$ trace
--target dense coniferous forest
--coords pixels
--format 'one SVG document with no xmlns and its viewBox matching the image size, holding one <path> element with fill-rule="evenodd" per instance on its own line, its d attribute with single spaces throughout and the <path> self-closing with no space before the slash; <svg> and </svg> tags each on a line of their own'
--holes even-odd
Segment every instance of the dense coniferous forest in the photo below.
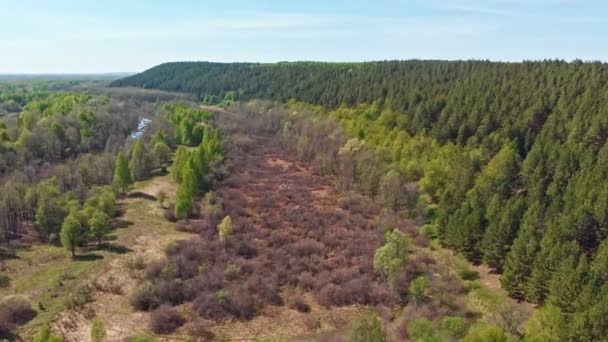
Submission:
<svg viewBox="0 0 608 342">
<path fill-rule="evenodd" d="M 503 286 L 512 297 L 544 305 L 536 317 L 544 326 L 569 327 L 550 338 L 587 341 L 605 338 L 608 313 L 608 159 L 608 64 L 551 61 L 519 63 L 414 61 L 366 63 L 289 63 L 265 64 L 167 63 L 143 73 L 114 82 L 114 86 L 132 86 L 193 93 L 209 104 L 232 100 L 266 99 L 290 103 L 293 111 L 314 110 L 342 124 L 350 135 L 374 148 L 380 157 L 408 181 L 415 181 L 423 191 L 415 207 L 424 233 L 466 256 L 471 261 L 484 263 L 500 273 Z M 382 176 L 351 169 L 353 176 L 377 184 Z M 375 198 L 377 186 L 358 189 Z"/>
</svg>

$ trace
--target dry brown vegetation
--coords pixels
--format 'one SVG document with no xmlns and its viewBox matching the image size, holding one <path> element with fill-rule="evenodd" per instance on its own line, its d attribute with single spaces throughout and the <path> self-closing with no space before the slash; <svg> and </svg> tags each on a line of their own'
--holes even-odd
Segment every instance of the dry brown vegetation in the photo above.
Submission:
<svg viewBox="0 0 608 342">
<path fill-rule="evenodd" d="M 282 138 L 262 133 L 272 133 L 276 116 L 271 115 L 264 120 L 256 121 L 244 114 L 248 124 L 256 134 L 245 134 L 236 127 L 226 129 L 234 138 L 226 145 L 230 177 L 222 181 L 215 194 L 215 200 L 202 199 L 195 218 L 176 222 L 179 230 L 197 233 L 200 237 L 168 246 L 165 259 L 148 264 L 144 280 L 136 292 L 135 307 L 150 311 L 163 304 L 188 307 L 203 319 L 216 322 L 215 331 L 222 331 L 222 322 L 252 321 L 246 331 L 254 331 L 259 317 L 289 317 L 284 310 L 278 315 L 273 308 L 288 308 L 301 314 L 301 326 L 288 333 L 292 336 L 344 328 L 352 316 L 333 316 L 333 323 L 323 325 L 319 320 L 319 310 L 330 312 L 336 307 L 374 306 L 389 324 L 387 333 L 398 338 L 406 338 L 408 317 L 426 317 L 432 320 L 448 315 L 471 316 L 462 298 L 465 288 L 457 276 L 427 252 L 428 239 L 418 233 L 415 225 L 382 208 L 367 197 L 343 189 L 340 181 L 322 171 L 322 156 L 311 156 L 313 162 L 302 161 L 292 146 L 286 145 Z M 394 227 L 408 234 L 411 239 L 413 252 L 401 274 L 392 286 L 373 269 L 374 252 L 384 244 L 384 229 Z M 429 291 L 420 303 L 411 305 L 408 290 L 411 280 L 423 274 L 429 279 Z M 232 231 L 227 240 L 219 239 L 218 225 L 226 215 L 232 219 Z M 405 306 L 403 314 L 395 320 L 395 309 Z M 338 142 L 326 142 L 325 146 L 339 146 Z M 315 127 L 307 127 L 301 131 L 313 132 Z M 330 125 L 326 129 L 336 129 Z"/>
</svg>

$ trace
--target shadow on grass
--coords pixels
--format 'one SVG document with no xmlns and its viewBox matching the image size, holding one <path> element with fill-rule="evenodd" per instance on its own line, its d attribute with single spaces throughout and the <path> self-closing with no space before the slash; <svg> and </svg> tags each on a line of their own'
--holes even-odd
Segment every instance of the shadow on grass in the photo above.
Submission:
<svg viewBox="0 0 608 342">
<path fill-rule="evenodd" d="M 113 229 L 126 228 L 127 228 L 135 223 L 131 221 L 120 219 L 114 219 L 111 224 Z"/>
<path fill-rule="evenodd" d="M 100 250 L 104 250 L 112 253 L 121 254 L 125 254 L 131 252 L 133 252 L 133 250 L 123 245 L 116 244 L 112 243 L 105 243 L 101 245 Z"/>
<path fill-rule="evenodd" d="M 73 258 L 74 261 L 93 261 L 102 259 L 105 258 L 101 255 L 96 254 L 92 253 L 88 253 L 86 254 L 78 254 L 75 256 Z"/>
<path fill-rule="evenodd" d="M 128 198 L 135 198 L 147 200 L 152 201 L 156 201 L 157 199 L 156 197 L 142 192 L 133 192 L 127 195 Z"/>
</svg>

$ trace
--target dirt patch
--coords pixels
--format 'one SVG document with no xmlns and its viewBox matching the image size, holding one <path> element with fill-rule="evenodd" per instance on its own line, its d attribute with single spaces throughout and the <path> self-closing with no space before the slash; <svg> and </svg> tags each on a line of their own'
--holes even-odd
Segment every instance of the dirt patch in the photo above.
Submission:
<svg viewBox="0 0 608 342">
<path fill-rule="evenodd" d="M 163 258 L 165 246 L 171 241 L 187 239 L 191 238 L 192 234 L 175 231 L 175 225 L 166 221 L 163 217 L 158 202 L 139 197 L 131 197 L 125 199 L 122 204 L 126 209 L 125 214 L 120 219 L 132 223 L 111 243 L 128 247 L 128 252 L 114 258 L 106 265 L 105 271 L 88 280 L 93 291 L 93 302 L 89 304 L 86 310 L 88 316 L 95 315 L 103 321 L 106 329 L 108 341 L 119 341 L 136 333 L 144 331 L 148 329 L 149 314 L 144 312 L 137 312 L 129 305 L 129 295 L 139 283 L 143 267 L 146 263 Z M 62 314 L 54 323 L 54 328 L 63 333 L 65 342 L 76 341 L 86 341 L 90 339 L 90 329 L 91 321 L 80 311 L 71 310 Z M 153 178 L 147 185 L 135 191 L 152 196 L 156 196 L 162 191 L 168 194 L 175 192 L 175 186 L 168 176 Z"/>
</svg>

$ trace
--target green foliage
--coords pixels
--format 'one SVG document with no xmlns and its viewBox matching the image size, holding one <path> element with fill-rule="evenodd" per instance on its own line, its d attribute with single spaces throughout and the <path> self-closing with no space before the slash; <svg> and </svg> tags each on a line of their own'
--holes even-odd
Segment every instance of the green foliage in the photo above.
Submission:
<svg viewBox="0 0 608 342">
<path fill-rule="evenodd" d="M 409 293 L 414 303 L 419 304 L 425 299 L 428 286 L 428 279 L 424 276 L 419 276 L 412 281 L 409 286 Z"/>
<path fill-rule="evenodd" d="M 190 214 L 192 209 L 193 203 L 193 198 L 198 188 L 198 178 L 195 172 L 192 167 L 186 167 L 182 177 L 182 183 L 178 187 L 176 194 L 175 215 L 179 218 L 187 218 Z"/>
<path fill-rule="evenodd" d="M 172 153 L 171 148 L 164 142 L 158 142 L 154 144 L 153 151 L 152 151 L 155 162 L 157 166 L 165 168 L 163 167 L 170 162 Z"/>
<path fill-rule="evenodd" d="M 226 216 L 221 222 L 218 226 L 218 232 L 220 241 L 224 242 L 225 243 L 227 242 L 232 232 L 233 228 L 232 220 L 230 216 Z"/>
<path fill-rule="evenodd" d="M 468 333 L 462 340 L 464 342 L 508 342 L 508 335 L 499 327 L 492 325 L 478 324 L 471 327 Z"/>
<path fill-rule="evenodd" d="M 106 336 L 106 332 L 104 324 L 102 320 L 98 317 L 97 317 L 93 319 L 91 327 L 91 341 L 94 342 L 102 342 L 105 340 Z"/>
<path fill-rule="evenodd" d="M 67 214 L 67 196 L 61 196 L 59 190 L 56 180 L 54 178 L 41 183 L 36 187 L 35 194 L 37 198 L 37 204 L 35 216 L 35 226 L 41 236 L 47 238 L 51 234 L 57 234 L 65 217 Z"/>
<path fill-rule="evenodd" d="M 443 340 L 438 334 L 436 329 L 433 325 L 433 323 L 426 318 L 417 318 L 410 321 L 407 326 L 408 334 L 411 341 L 426 342 L 438 342 Z"/>
<path fill-rule="evenodd" d="M 116 216 L 116 195 L 113 189 L 109 186 L 102 186 L 104 187 L 93 188 L 93 195 L 88 198 L 85 203 L 84 207 L 90 207 L 95 208 L 101 211 L 106 214 L 109 218 Z"/>
<path fill-rule="evenodd" d="M 98 210 L 94 210 L 93 214 L 88 221 L 89 229 L 89 236 L 94 239 L 98 241 L 98 246 L 101 246 L 102 241 L 110 231 L 109 221 L 109 217 L 102 211 Z"/>
<path fill-rule="evenodd" d="M 154 337 L 148 334 L 144 333 L 140 333 L 135 335 L 134 335 L 127 338 L 125 341 L 132 342 L 154 342 L 158 340 Z"/>
<path fill-rule="evenodd" d="M 369 311 L 371 312 L 363 313 L 352 321 L 349 327 L 347 340 L 350 342 L 383 342 L 387 340 L 383 333 L 380 320 L 375 312 Z"/>
<path fill-rule="evenodd" d="M 62 225 L 61 230 L 60 237 L 62 245 L 72 253 L 72 256 L 75 256 L 75 252 L 76 248 L 80 243 L 84 241 L 85 237 L 85 233 L 79 220 L 75 216 L 74 214 L 69 214 L 65 219 Z"/>
<path fill-rule="evenodd" d="M 37 333 L 33 338 L 33 342 L 62 342 L 63 340 L 64 339 L 59 336 L 54 334 L 48 325 L 45 325 L 41 327 Z"/>
<path fill-rule="evenodd" d="M 180 104 L 173 104 L 169 105 L 164 105 L 163 108 L 167 114 L 167 116 L 174 126 L 174 139 L 177 144 L 191 146 L 196 146 L 200 144 L 203 138 L 204 122 L 212 119 L 213 116 L 208 112 L 197 109 L 193 109 L 188 106 Z"/>
<path fill-rule="evenodd" d="M 410 243 L 408 237 L 403 233 L 396 229 L 385 232 L 385 237 L 386 243 L 375 252 L 373 261 L 374 269 L 391 282 L 395 279 L 405 262 L 407 257 L 408 250 Z"/>
<path fill-rule="evenodd" d="M 383 176 L 380 180 L 379 192 L 381 201 L 385 207 L 393 211 L 393 212 L 397 212 L 400 208 L 402 203 L 402 191 L 401 177 L 397 171 L 391 169 L 388 173 Z"/>
<path fill-rule="evenodd" d="M 461 338 L 465 336 L 469 328 L 469 324 L 465 319 L 461 317 L 451 316 L 447 316 L 442 318 L 440 322 L 439 327 L 440 331 L 445 335 L 454 338 Z"/>
<path fill-rule="evenodd" d="M 138 181 L 144 179 L 148 174 L 150 167 L 148 158 L 149 158 L 148 152 L 142 140 L 141 139 L 136 141 L 131 151 L 131 158 L 129 164 L 129 168 L 131 172 L 131 176 L 133 180 Z"/>
<path fill-rule="evenodd" d="M 541 341 L 554 342 L 567 340 L 567 335 L 568 329 L 565 316 L 560 309 L 552 305 L 547 305 L 535 311 L 533 315 L 525 324 L 525 341 Z"/>
<path fill-rule="evenodd" d="M 113 183 L 115 187 L 117 187 L 122 193 L 126 192 L 128 188 L 133 182 L 132 174 L 126 158 L 123 153 L 119 153 L 116 159 L 114 175 Z"/>
</svg>

